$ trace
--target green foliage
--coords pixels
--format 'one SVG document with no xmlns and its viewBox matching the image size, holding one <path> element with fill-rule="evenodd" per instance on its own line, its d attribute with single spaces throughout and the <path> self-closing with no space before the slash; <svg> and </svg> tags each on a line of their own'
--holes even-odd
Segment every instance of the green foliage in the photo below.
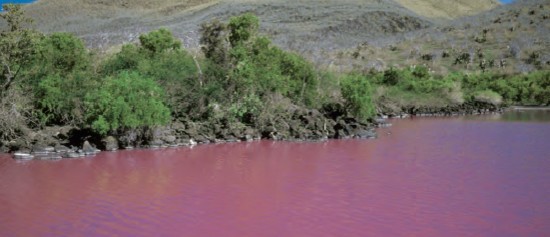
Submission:
<svg viewBox="0 0 550 237">
<path fill-rule="evenodd" d="M 259 19 L 254 14 L 250 13 L 246 13 L 239 16 L 233 17 L 230 20 L 228 27 L 230 31 L 229 40 L 230 44 L 234 47 L 244 43 L 248 41 L 256 35 L 259 28 Z"/>
<path fill-rule="evenodd" d="M 252 94 L 244 96 L 241 101 L 237 103 L 232 104 L 229 109 L 230 116 L 234 117 L 239 121 L 246 124 L 251 124 L 254 120 L 254 119 L 258 117 L 264 105 L 260 98 L 257 95 Z"/>
<path fill-rule="evenodd" d="M 87 69 L 90 65 L 90 57 L 82 41 L 71 33 L 54 33 L 46 37 L 41 40 L 38 46 L 38 52 L 34 60 L 35 67 L 45 75 L 60 73 L 62 74 L 67 73 L 71 73 L 75 71 L 81 71 Z"/>
<path fill-rule="evenodd" d="M 32 23 L 31 19 L 25 17 L 20 5 L 11 4 L 7 4 L 3 6 L 6 13 L 0 14 L 0 18 L 6 21 L 8 25 L 8 30 L 0 32 L 0 96 L 2 96 L 20 76 L 22 71 L 31 63 L 32 59 L 36 52 L 37 47 L 36 46 L 42 35 L 36 31 L 24 28 L 25 24 Z"/>
<path fill-rule="evenodd" d="M 387 69 L 389 70 L 384 71 L 383 78 L 383 84 L 392 86 L 397 84 L 398 83 L 400 78 L 397 70 L 392 67 L 393 68 Z"/>
<path fill-rule="evenodd" d="M 103 135 L 117 130 L 132 129 L 140 127 L 146 127 L 165 124 L 170 121 L 170 110 L 163 104 L 164 95 L 163 91 L 153 80 L 136 73 L 123 72 L 114 77 L 107 77 L 102 81 L 102 85 L 94 90 L 90 90 L 85 96 L 84 103 L 86 110 L 85 116 L 86 120 L 95 131 Z"/>
<path fill-rule="evenodd" d="M 102 73 L 106 75 L 111 75 L 116 74 L 121 71 L 132 70 L 137 70 L 141 61 L 146 60 L 150 57 L 144 54 L 139 47 L 133 44 L 127 44 L 123 45 L 121 51 L 105 61 L 102 66 Z"/>
<path fill-rule="evenodd" d="M 376 113 L 374 105 L 371 97 L 372 91 L 371 85 L 367 79 L 361 76 L 357 75 L 345 75 L 341 80 L 341 93 L 343 97 L 346 101 L 346 106 L 349 112 L 358 118 L 364 121 L 368 119 L 373 117 Z"/>
<path fill-rule="evenodd" d="M 304 58 L 294 53 L 284 51 L 273 45 L 268 38 L 256 35 L 259 25 L 257 17 L 251 14 L 245 14 L 230 19 L 230 23 L 226 26 L 216 21 L 207 24 L 203 24 L 202 31 L 204 35 L 201 40 L 204 44 L 203 51 L 210 60 L 216 64 L 219 70 L 216 76 L 208 75 L 207 83 L 214 83 L 216 87 L 204 86 L 212 88 L 222 88 L 232 102 L 239 100 L 242 95 L 252 94 L 262 97 L 272 94 L 279 94 L 291 99 L 295 103 L 310 106 L 315 106 L 319 105 L 318 94 L 318 77 L 311 63 L 307 62 Z M 230 32 L 222 32 L 226 29 Z"/>
<path fill-rule="evenodd" d="M 201 25 L 200 34 L 201 32 L 200 44 L 202 45 L 201 49 L 206 57 L 214 62 L 219 65 L 224 65 L 227 63 L 228 55 L 228 48 L 229 48 L 227 40 L 227 26 L 219 21 L 215 19 L 214 21 L 205 23 Z"/>
<path fill-rule="evenodd" d="M 382 84 L 389 86 L 395 86 L 403 90 L 421 94 L 438 93 L 444 91 L 448 91 L 455 87 L 455 79 L 447 78 L 434 78 L 426 67 L 422 66 L 417 66 L 399 70 L 392 68 L 384 71 L 382 78 Z"/>
<path fill-rule="evenodd" d="M 164 52 L 170 50 L 177 50 L 181 48 L 181 42 L 176 38 L 173 35 L 170 31 L 164 28 L 162 28 L 155 31 L 150 32 L 150 33 L 139 36 L 141 47 L 146 50 L 152 54 L 156 54 Z"/>
<path fill-rule="evenodd" d="M 178 46 L 176 47 L 167 47 L 175 42 L 179 43 L 172 35 L 169 31 L 161 29 L 142 36 L 140 45 L 127 44 L 122 47 L 121 51 L 110 58 L 102 65 L 102 74 L 114 76 L 124 71 L 133 71 L 152 79 L 162 86 L 167 95 L 165 101 L 175 115 L 184 116 L 197 106 L 201 96 L 200 81 L 197 71 L 197 67 L 192 56 Z"/>
<path fill-rule="evenodd" d="M 473 97 L 475 101 L 487 103 L 495 105 L 500 105 L 502 102 L 502 96 L 499 94 L 491 90 L 485 90 L 481 91 L 477 91 L 475 92 Z"/>
<path fill-rule="evenodd" d="M 469 98 L 473 98 L 475 92 L 479 91 L 490 90 L 495 92 L 502 96 L 505 104 L 538 105 L 545 105 L 550 104 L 550 71 L 537 71 L 524 75 L 508 75 L 488 73 L 472 74 L 463 77 L 462 82 L 463 88 L 466 94 L 469 95 Z"/>
</svg>

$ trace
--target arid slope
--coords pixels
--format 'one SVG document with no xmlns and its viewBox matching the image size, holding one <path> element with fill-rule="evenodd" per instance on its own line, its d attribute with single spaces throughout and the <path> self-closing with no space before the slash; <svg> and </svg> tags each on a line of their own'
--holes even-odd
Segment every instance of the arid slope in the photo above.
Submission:
<svg viewBox="0 0 550 237">
<path fill-rule="evenodd" d="M 273 37 L 278 44 L 284 47 L 305 51 L 320 47 L 327 50 L 352 46 L 366 40 L 372 40 L 398 33 L 413 31 L 431 26 L 440 17 L 455 17 L 481 11 L 496 6 L 493 0 L 460 0 L 460 10 L 449 12 L 457 4 L 455 0 L 439 0 L 437 5 L 433 0 L 421 0 L 415 1 L 401 0 L 397 1 L 391 0 L 158 0 L 40 0 L 26 7 L 29 14 L 36 19 L 37 27 L 45 32 L 64 31 L 73 32 L 84 38 L 90 46 L 100 48 L 135 40 L 138 34 L 160 27 L 167 27 L 174 31 L 190 47 L 197 47 L 197 28 L 203 22 L 217 18 L 225 21 L 231 16 L 245 12 L 254 12 L 261 18 L 263 31 Z"/>
</svg>

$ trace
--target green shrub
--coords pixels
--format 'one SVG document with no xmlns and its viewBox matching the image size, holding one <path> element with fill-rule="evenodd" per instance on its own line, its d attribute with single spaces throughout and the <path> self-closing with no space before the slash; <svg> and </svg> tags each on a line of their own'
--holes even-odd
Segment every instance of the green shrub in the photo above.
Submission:
<svg viewBox="0 0 550 237">
<path fill-rule="evenodd" d="M 201 33 L 200 44 L 202 45 L 201 49 L 204 53 L 205 57 L 219 65 L 224 65 L 227 63 L 228 55 L 228 42 L 226 41 L 227 37 L 227 26 L 223 23 L 215 19 L 214 21 L 201 24 L 200 33 Z"/>
<path fill-rule="evenodd" d="M 386 85 L 392 86 L 397 84 L 399 82 L 400 78 L 399 72 L 395 69 L 393 67 L 389 69 L 385 71 L 384 71 L 382 83 Z"/>
<path fill-rule="evenodd" d="M 51 74 L 42 79 L 36 87 L 35 92 L 36 106 L 39 117 L 42 124 L 72 124 L 77 125 L 83 123 L 83 104 L 84 96 L 88 91 L 97 86 L 96 81 L 86 72 L 77 72 L 79 73 L 66 74 L 62 76 L 59 74 Z"/>
<path fill-rule="evenodd" d="M 37 58 L 35 58 L 37 66 L 42 68 L 43 74 L 68 73 L 85 70 L 90 66 L 90 57 L 86 49 L 82 40 L 70 33 L 61 32 L 63 33 L 54 33 L 46 37 L 40 42 Z"/>
<path fill-rule="evenodd" d="M 483 91 L 478 91 L 474 93 L 474 100 L 478 102 L 482 102 L 495 105 L 499 105 L 502 104 L 503 100 L 502 96 L 499 94 L 491 90 L 485 90 Z"/>
<path fill-rule="evenodd" d="M 102 74 L 107 75 L 114 75 L 120 72 L 120 71 L 135 70 L 139 67 L 140 62 L 147 59 L 149 57 L 143 53 L 139 47 L 133 44 L 127 44 L 123 45 L 121 51 L 117 53 L 113 56 L 108 59 L 103 63 L 101 68 Z"/>
<path fill-rule="evenodd" d="M 259 115 L 263 107 L 263 103 L 260 98 L 256 94 L 251 94 L 243 97 L 241 101 L 237 103 L 232 104 L 229 109 L 229 112 L 232 117 L 245 124 L 252 124 Z"/>
<path fill-rule="evenodd" d="M 254 14 L 246 13 L 241 15 L 231 18 L 229 22 L 228 27 L 230 31 L 229 40 L 230 44 L 234 47 L 238 45 L 242 44 L 248 41 L 255 36 L 259 27 L 259 19 Z"/>
<path fill-rule="evenodd" d="M 356 75 L 345 75 L 341 80 L 341 93 L 343 97 L 346 101 L 346 106 L 348 110 L 351 114 L 355 116 L 359 119 L 365 121 L 375 115 L 376 111 L 371 97 L 372 91 L 370 84 L 366 78 Z"/>
<path fill-rule="evenodd" d="M 162 89 L 151 79 L 134 72 L 122 72 L 114 77 L 108 77 L 103 80 L 101 86 L 88 92 L 85 97 L 85 105 L 86 109 L 85 117 L 87 121 L 95 131 L 101 134 L 105 134 L 119 130 L 130 129 L 141 127 L 146 127 L 165 124 L 170 121 L 170 110 L 163 104 L 164 94 Z"/>
<path fill-rule="evenodd" d="M 164 28 L 162 28 L 155 31 L 153 31 L 147 34 L 144 34 L 139 37 L 140 41 L 141 47 L 153 55 L 156 54 L 171 50 L 178 50 L 181 48 L 181 44 L 180 40 L 174 37 L 171 31 Z"/>
</svg>

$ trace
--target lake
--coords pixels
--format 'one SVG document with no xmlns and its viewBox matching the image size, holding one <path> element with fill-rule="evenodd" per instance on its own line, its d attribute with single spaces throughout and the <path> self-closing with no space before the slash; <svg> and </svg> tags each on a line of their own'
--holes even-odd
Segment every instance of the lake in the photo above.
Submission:
<svg viewBox="0 0 550 237">
<path fill-rule="evenodd" d="M 11 3 L 18 4 L 26 4 L 31 3 L 37 1 L 35 0 L 0 0 L 0 12 L 3 11 L 2 5 Z"/>
<path fill-rule="evenodd" d="M 16 161 L 5 155 L 0 157 L 0 236 L 317 236 L 550 236 L 550 111 L 516 111 L 500 115 L 445 118 L 420 118 L 392 120 L 393 127 L 378 130 L 380 138 L 373 140 L 337 140 L 317 143 L 261 142 L 208 145 L 189 148 L 104 152 L 94 158 L 56 161 Z"/>
</svg>

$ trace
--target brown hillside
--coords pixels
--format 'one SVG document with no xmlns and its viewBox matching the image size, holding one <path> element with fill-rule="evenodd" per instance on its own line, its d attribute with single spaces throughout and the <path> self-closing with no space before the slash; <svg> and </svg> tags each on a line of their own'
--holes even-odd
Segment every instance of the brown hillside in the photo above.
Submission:
<svg viewBox="0 0 550 237">
<path fill-rule="evenodd" d="M 44 32 L 65 31 L 72 32 L 83 38 L 90 47 L 105 49 L 123 43 L 136 41 L 140 34 L 162 27 L 168 28 L 184 41 L 184 45 L 189 48 L 198 48 L 198 29 L 201 23 L 215 19 L 224 21 L 235 15 L 253 11 L 261 20 L 262 32 L 270 36 L 277 45 L 303 54 L 321 66 L 335 71 L 380 69 L 393 65 L 429 64 L 436 72 L 456 68 L 475 69 L 481 58 L 472 59 L 467 65 L 454 65 L 454 59 L 461 54 L 468 54 L 473 58 L 480 53 L 493 63 L 504 58 L 509 64 L 519 65 L 505 70 L 526 71 L 534 69 L 531 57 L 536 58 L 538 67 L 545 64 L 550 56 L 548 52 L 549 45 L 548 0 L 525 0 L 509 5 L 501 5 L 495 0 L 198 0 L 40 0 L 26 7 L 27 13 L 36 19 L 37 27 Z"/>
<path fill-rule="evenodd" d="M 405 7 L 422 16 L 434 18 L 454 19 L 455 18 L 465 16 L 478 14 L 478 13 L 492 9 L 500 5 L 500 3 L 496 0 L 481 1 L 475 0 L 455 0 L 451 1 L 431 0 L 395 0 Z"/>
</svg>

